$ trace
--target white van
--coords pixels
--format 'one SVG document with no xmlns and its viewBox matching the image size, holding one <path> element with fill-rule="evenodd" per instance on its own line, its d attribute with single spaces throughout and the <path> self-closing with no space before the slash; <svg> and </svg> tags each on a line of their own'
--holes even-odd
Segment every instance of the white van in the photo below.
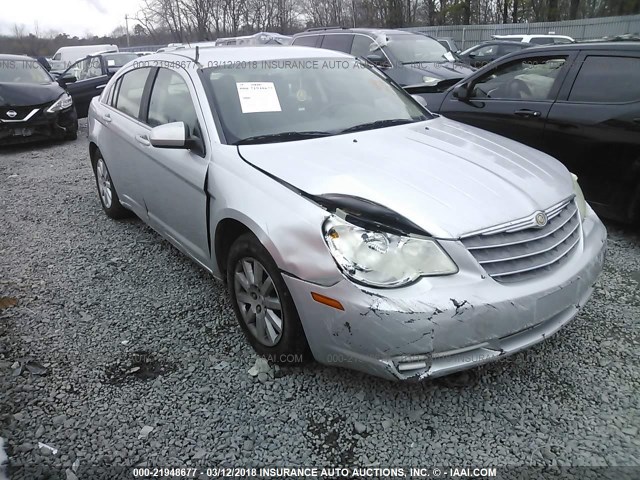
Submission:
<svg viewBox="0 0 640 480">
<path fill-rule="evenodd" d="M 60 71 L 64 70 L 76 60 L 86 56 L 101 52 L 118 52 L 119 50 L 118 46 L 113 44 L 102 44 L 100 45 L 93 45 L 71 46 L 62 47 L 58 49 L 52 58 L 51 66 L 53 71 Z"/>
</svg>

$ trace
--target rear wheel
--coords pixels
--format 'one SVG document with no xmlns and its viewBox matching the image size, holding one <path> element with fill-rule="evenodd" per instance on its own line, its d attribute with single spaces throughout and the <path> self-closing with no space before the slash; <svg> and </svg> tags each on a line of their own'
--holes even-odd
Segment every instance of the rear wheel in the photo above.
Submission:
<svg viewBox="0 0 640 480">
<path fill-rule="evenodd" d="M 227 261 L 227 285 L 237 319 L 247 339 L 257 353 L 276 363 L 298 363 L 303 361 L 309 356 L 307 343 L 298 314 L 290 294 L 276 264 L 267 251 L 253 234 L 244 234 L 237 239 L 231 247 Z"/>
<path fill-rule="evenodd" d="M 129 211 L 121 205 L 119 198 L 112 181 L 106 164 L 99 150 L 95 155 L 93 162 L 94 173 L 99 196 L 103 209 L 108 216 L 115 219 L 119 219 L 127 217 L 131 215 Z"/>
</svg>

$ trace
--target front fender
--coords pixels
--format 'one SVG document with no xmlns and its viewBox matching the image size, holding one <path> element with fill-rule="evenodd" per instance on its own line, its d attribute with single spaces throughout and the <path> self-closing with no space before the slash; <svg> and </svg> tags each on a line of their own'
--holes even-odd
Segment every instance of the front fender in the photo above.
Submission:
<svg viewBox="0 0 640 480">
<path fill-rule="evenodd" d="M 322 285 L 333 285 L 343 278 L 325 243 L 321 228 L 329 212 L 243 161 L 237 154 L 236 148 L 231 146 L 220 146 L 220 152 L 214 152 L 215 161 L 209 171 L 208 192 L 211 203 L 210 214 L 210 229 L 211 237 L 215 243 L 215 233 L 220 222 L 226 219 L 233 219 L 245 225 L 263 244 L 281 270 L 293 276 Z M 211 268 L 216 276 L 222 276 L 215 257 Z"/>
</svg>

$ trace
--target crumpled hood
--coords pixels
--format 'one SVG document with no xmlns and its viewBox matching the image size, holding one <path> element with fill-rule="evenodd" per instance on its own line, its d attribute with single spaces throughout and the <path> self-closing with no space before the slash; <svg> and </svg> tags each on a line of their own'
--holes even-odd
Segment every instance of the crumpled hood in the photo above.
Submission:
<svg viewBox="0 0 640 480">
<path fill-rule="evenodd" d="M 14 107 L 38 105 L 44 104 L 56 100 L 65 91 L 55 82 L 44 84 L 10 83 L 0 83 L 0 106 L 9 106 Z"/>
<path fill-rule="evenodd" d="M 442 238 L 457 238 L 466 233 L 521 218 L 560 202 L 573 194 L 572 180 L 566 168 L 550 156 L 506 138 L 438 116 L 429 121 L 330 137 L 284 143 L 239 146 L 240 155 L 251 164 L 309 194 L 340 194 L 356 196 L 375 202 L 397 212 L 434 236 Z"/>
</svg>

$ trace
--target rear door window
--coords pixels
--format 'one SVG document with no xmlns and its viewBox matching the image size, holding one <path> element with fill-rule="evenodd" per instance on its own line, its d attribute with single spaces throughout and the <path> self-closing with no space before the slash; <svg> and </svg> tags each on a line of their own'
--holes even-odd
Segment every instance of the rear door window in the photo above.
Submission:
<svg viewBox="0 0 640 480">
<path fill-rule="evenodd" d="M 640 101 L 640 57 L 587 56 L 584 61 L 576 78 L 569 96 L 569 102 L 619 103 Z"/>
<path fill-rule="evenodd" d="M 115 108 L 123 113 L 137 119 L 140 117 L 140 109 L 145 85 L 151 68 L 139 68 L 131 71 L 125 74 L 120 80 L 119 90 L 115 99 Z"/>
<path fill-rule="evenodd" d="M 322 44 L 322 48 L 346 53 L 350 53 L 353 40 L 353 34 L 329 34 L 325 35 Z"/>
<path fill-rule="evenodd" d="M 318 35 L 305 35 L 307 36 L 302 36 L 295 39 L 292 44 L 298 46 L 303 46 L 316 47 L 318 42 L 318 39 L 321 37 Z"/>
</svg>

